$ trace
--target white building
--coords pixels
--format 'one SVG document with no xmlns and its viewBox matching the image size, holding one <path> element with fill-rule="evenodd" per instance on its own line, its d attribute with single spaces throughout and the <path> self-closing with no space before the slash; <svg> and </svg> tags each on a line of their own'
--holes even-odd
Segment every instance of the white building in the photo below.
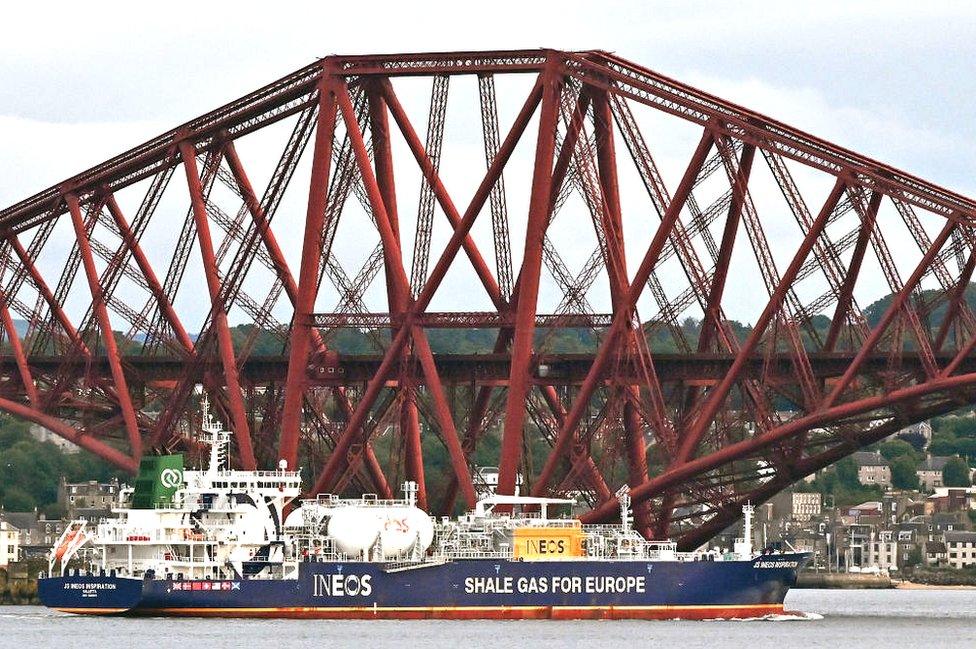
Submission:
<svg viewBox="0 0 976 649">
<path fill-rule="evenodd" d="M 20 530 L 12 525 L 0 513 L 0 567 L 5 567 L 18 560 L 20 547 Z"/>
<path fill-rule="evenodd" d="M 41 442 L 49 442 L 57 446 L 63 453 L 75 453 L 80 452 L 81 448 L 63 437 L 37 424 L 31 424 L 29 430 L 30 434 L 37 440 Z"/>
<path fill-rule="evenodd" d="M 924 441 L 926 449 L 932 440 L 933 429 L 929 421 L 924 421 L 905 427 L 897 432 L 895 436 L 900 438 L 905 437 L 917 436 L 921 437 Z"/>
<path fill-rule="evenodd" d="M 954 531 L 947 531 L 944 534 L 948 565 L 953 568 L 962 568 L 976 565 L 976 532 Z"/>
<path fill-rule="evenodd" d="M 886 571 L 898 570 L 898 552 L 899 548 L 897 540 L 894 540 L 892 531 L 888 530 L 884 530 L 876 533 L 872 531 L 871 536 L 867 545 L 867 558 L 866 565 Z"/>
<path fill-rule="evenodd" d="M 476 471 L 473 476 L 475 489 L 478 497 L 482 498 L 496 494 L 499 480 L 499 467 L 489 466 L 483 467 L 476 467 Z M 522 479 L 521 474 L 516 474 L 515 496 L 520 495 L 520 491 Z"/>
<path fill-rule="evenodd" d="M 773 514 L 776 518 L 799 522 L 807 522 L 822 513 L 822 495 L 818 492 L 784 491 L 772 499 L 773 507 Z"/>
<path fill-rule="evenodd" d="M 943 487 L 943 469 L 952 457 L 926 455 L 925 459 L 918 467 L 916 472 L 920 483 L 920 488 L 927 491 L 931 491 Z"/>
<path fill-rule="evenodd" d="M 873 452 L 862 451 L 856 452 L 852 455 L 854 461 L 858 469 L 858 481 L 864 486 L 879 485 L 883 487 L 891 487 L 891 471 L 889 461 L 882 456 L 880 452 Z"/>
</svg>

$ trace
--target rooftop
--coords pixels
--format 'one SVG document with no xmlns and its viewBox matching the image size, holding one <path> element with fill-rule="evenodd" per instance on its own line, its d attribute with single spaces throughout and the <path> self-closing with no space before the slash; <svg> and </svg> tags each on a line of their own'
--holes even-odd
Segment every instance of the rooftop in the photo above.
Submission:
<svg viewBox="0 0 976 649">
<path fill-rule="evenodd" d="M 4 520 L 11 526 L 19 530 L 27 530 L 33 528 L 36 524 L 38 516 L 37 511 L 23 512 L 12 512 L 0 510 L 0 520 Z"/>
<path fill-rule="evenodd" d="M 859 467 L 870 466 L 889 466 L 888 460 L 883 457 L 880 452 L 876 451 L 873 452 L 865 451 L 854 452 L 852 456 L 854 461 Z"/>
<path fill-rule="evenodd" d="M 919 464 L 918 471 L 942 471 L 947 462 L 953 458 L 945 456 L 926 456 L 925 460 Z"/>
</svg>

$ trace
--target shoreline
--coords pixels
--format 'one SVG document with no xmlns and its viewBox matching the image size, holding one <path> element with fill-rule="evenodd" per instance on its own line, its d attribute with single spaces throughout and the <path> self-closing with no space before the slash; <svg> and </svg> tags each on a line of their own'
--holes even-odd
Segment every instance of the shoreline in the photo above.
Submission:
<svg viewBox="0 0 976 649">
<path fill-rule="evenodd" d="M 895 589 L 908 590 L 976 590 L 976 585 L 958 584 L 930 584 L 907 581 L 892 582 Z"/>
<path fill-rule="evenodd" d="M 970 581 L 942 577 L 948 583 L 942 583 L 937 579 L 927 579 L 925 574 L 921 581 L 914 581 L 910 578 L 903 579 L 883 574 L 839 573 L 809 573 L 805 572 L 800 574 L 793 589 L 841 589 L 860 590 L 883 589 L 920 590 L 976 590 L 976 585 Z"/>
</svg>

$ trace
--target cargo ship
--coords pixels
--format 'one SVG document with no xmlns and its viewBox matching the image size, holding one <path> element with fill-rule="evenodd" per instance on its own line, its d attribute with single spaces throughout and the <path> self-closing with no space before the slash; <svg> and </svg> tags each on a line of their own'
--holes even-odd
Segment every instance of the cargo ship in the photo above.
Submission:
<svg viewBox="0 0 976 649">
<path fill-rule="evenodd" d="M 369 495 L 347 500 L 329 494 L 301 501 L 301 474 L 282 465 L 275 471 L 243 471 L 226 468 L 229 434 L 210 424 L 203 431 L 210 448 L 209 466 L 203 470 L 185 469 L 181 455 L 144 457 L 133 487 L 122 491 L 116 517 L 98 521 L 77 520 L 67 527 L 50 553 L 48 571 L 39 580 L 39 597 L 47 607 L 74 614 L 298 618 L 595 619 L 750 618 L 782 613 L 784 597 L 810 554 L 795 552 L 754 552 L 750 541 L 751 507 L 744 510 L 746 532 L 730 552 L 712 548 L 680 553 L 672 541 L 648 541 L 632 528 L 627 495 L 621 497 L 621 523 L 612 525 L 584 525 L 570 515 L 571 499 L 491 495 L 479 501 L 474 510 L 455 518 L 433 518 L 416 506 L 416 484 L 405 482 L 402 500 L 381 500 Z"/>
</svg>

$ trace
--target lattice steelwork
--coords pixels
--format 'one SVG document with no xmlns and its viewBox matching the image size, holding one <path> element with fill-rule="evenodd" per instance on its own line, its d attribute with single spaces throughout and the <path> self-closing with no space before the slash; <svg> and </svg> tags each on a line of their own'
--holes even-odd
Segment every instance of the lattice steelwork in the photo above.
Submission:
<svg viewBox="0 0 976 649">
<path fill-rule="evenodd" d="M 572 492 L 591 505 L 584 520 L 603 521 L 617 514 L 616 492 L 628 484 L 638 525 L 648 535 L 675 535 L 685 547 L 698 545 L 733 521 L 744 501 L 761 502 L 787 485 L 913 422 L 971 403 L 976 392 L 976 321 L 964 296 L 976 266 L 972 200 L 601 51 L 533 51 L 328 57 L 0 212 L 0 323 L 3 333 L 0 409 L 37 423 L 130 472 L 144 452 L 197 447 L 189 435 L 196 401 L 205 391 L 235 436 L 235 462 L 248 469 L 284 461 L 309 467 L 310 490 L 372 491 L 387 497 L 400 477 L 420 482 L 420 502 L 436 513 L 474 502 L 479 479 L 473 459 L 487 436 L 497 436 L 500 492 Z M 432 347 L 443 330 L 480 333 L 488 347 L 471 351 Z M 449 460 L 446 475 L 431 461 L 432 447 Z M 407 99 L 424 96 L 420 111 Z"/>
</svg>

